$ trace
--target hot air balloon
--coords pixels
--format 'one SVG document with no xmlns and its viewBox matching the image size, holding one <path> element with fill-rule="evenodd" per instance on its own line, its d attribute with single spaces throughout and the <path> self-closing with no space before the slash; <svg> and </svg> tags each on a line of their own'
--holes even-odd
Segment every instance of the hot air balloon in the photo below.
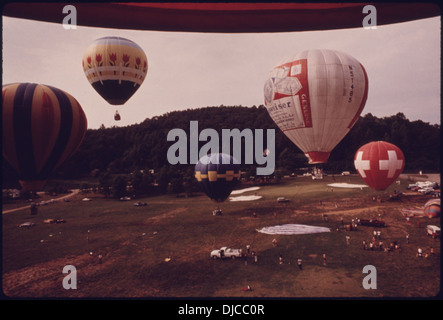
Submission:
<svg viewBox="0 0 443 320">
<path fill-rule="evenodd" d="M 96 40 L 87 48 L 83 55 L 82 65 L 86 77 L 95 90 L 111 105 L 122 105 L 126 103 L 138 89 L 143 82 L 147 74 L 148 68 L 148 60 L 142 48 L 132 41 L 121 37 L 104 37 Z M 117 110 L 114 120 L 121 120 Z"/>
<path fill-rule="evenodd" d="M 440 217 L 441 209 L 441 204 L 440 199 L 432 199 L 428 201 L 427 201 L 424 206 L 424 214 L 429 218 Z"/>
<path fill-rule="evenodd" d="M 303 51 L 293 56 L 274 67 L 270 72 L 264 87 L 265 106 L 272 119 L 293 143 L 297 145 L 306 155 L 310 164 L 327 163 L 330 153 L 351 129 L 358 119 L 365 105 L 368 94 L 368 78 L 364 67 L 354 58 L 347 54 L 336 51 L 315 49 Z"/>
<path fill-rule="evenodd" d="M 31 83 L 6 84 L 2 88 L 2 116 L 3 158 L 18 175 L 21 184 L 24 190 L 31 191 L 37 191 L 42 189 L 50 173 L 75 153 L 83 140 L 87 129 L 87 119 L 78 101 L 69 94 L 59 89 L 46 85 Z"/>
<path fill-rule="evenodd" d="M 195 167 L 195 176 L 201 188 L 210 199 L 218 203 L 225 201 L 229 196 L 233 189 L 240 180 L 240 165 L 236 159 L 229 155 L 220 153 L 217 153 L 209 155 L 203 156 L 198 162 Z"/>
<path fill-rule="evenodd" d="M 396 146 L 390 143 L 383 141 L 375 141 L 364 145 L 357 150 L 354 159 L 354 166 L 362 178 L 369 186 L 375 190 L 384 190 L 387 188 L 396 180 L 403 170 L 405 165 L 405 158 L 402 151 Z"/>
</svg>

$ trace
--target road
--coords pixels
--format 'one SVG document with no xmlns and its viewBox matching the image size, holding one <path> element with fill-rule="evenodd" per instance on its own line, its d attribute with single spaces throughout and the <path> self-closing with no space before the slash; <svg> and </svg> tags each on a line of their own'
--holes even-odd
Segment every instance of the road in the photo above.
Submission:
<svg viewBox="0 0 443 320">
<path fill-rule="evenodd" d="M 62 200 L 66 198 L 69 198 L 79 193 L 80 191 L 80 189 L 73 189 L 70 194 L 57 198 L 53 199 L 56 200 Z M 9 213 L 26 209 L 30 209 L 30 205 L 26 205 L 28 206 L 25 206 L 8 210 L 2 211 L 2 215 L 3 214 Z"/>
</svg>

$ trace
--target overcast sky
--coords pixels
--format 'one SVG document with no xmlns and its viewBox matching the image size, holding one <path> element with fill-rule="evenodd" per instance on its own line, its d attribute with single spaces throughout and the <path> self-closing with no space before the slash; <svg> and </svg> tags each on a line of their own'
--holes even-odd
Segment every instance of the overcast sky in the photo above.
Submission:
<svg viewBox="0 0 443 320">
<path fill-rule="evenodd" d="M 141 122 L 145 119 L 172 111 L 210 106 L 233 105 L 253 106 L 263 104 L 263 87 L 269 70 L 284 59 L 300 51 L 317 48 L 338 50 L 352 55 L 364 65 L 369 77 L 369 95 L 363 114 L 371 113 L 377 117 L 390 116 L 402 111 L 409 120 L 421 120 L 432 123 L 440 123 L 440 30 L 440 17 L 378 27 L 375 31 L 361 28 L 324 31 L 276 33 L 238 34 L 193 33 L 124 30 L 83 27 L 66 30 L 59 24 L 3 17 L 3 84 L 14 82 L 32 82 L 52 85 L 68 92 L 80 102 L 88 119 L 88 127 L 94 129 L 103 124 L 107 127 L 114 126 L 124 126 Z M 95 39 L 105 36 L 119 36 L 127 38 L 139 44 L 147 55 L 149 66 L 147 78 L 140 88 L 124 106 L 117 107 L 123 119 L 117 123 L 113 118 L 116 107 L 110 105 L 91 87 L 84 74 L 81 63 L 83 52 Z"/>
</svg>

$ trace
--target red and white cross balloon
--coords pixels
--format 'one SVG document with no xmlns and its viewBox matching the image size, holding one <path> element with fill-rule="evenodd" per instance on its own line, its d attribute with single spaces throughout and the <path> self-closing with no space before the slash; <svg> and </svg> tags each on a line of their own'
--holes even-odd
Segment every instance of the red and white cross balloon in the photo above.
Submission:
<svg viewBox="0 0 443 320">
<path fill-rule="evenodd" d="M 390 143 L 383 141 L 375 141 L 364 145 L 357 150 L 354 159 L 354 166 L 364 181 L 372 188 L 376 190 L 384 190 L 390 186 L 398 177 L 403 171 L 405 164 L 405 158 L 402 151 L 396 146 Z"/>
</svg>

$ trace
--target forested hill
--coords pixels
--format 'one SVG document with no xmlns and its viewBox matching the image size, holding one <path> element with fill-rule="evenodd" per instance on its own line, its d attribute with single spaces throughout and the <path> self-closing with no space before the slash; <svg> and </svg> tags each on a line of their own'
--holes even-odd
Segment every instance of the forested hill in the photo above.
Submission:
<svg viewBox="0 0 443 320">
<path fill-rule="evenodd" d="M 112 174 L 126 174 L 154 169 L 155 175 L 152 179 L 157 179 L 159 174 L 166 184 L 174 177 L 183 176 L 193 179 L 193 164 L 183 165 L 170 165 L 167 159 L 168 149 L 176 142 L 167 140 L 168 131 L 177 128 L 183 129 L 189 138 L 191 121 L 198 121 L 198 133 L 207 128 L 216 129 L 222 141 L 221 129 L 237 129 L 241 131 L 249 127 L 254 133 L 256 129 L 275 129 L 275 151 L 276 171 L 280 176 L 296 172 L 300 169 L 310 167 L 304 154 L 277 128 L 264 107 L 220 106 L 165 113 L 164 115 L 145 120 L 140 124 L 123 127 L 102 128 L 87 131 L 84 142 L 74 156 L 66 162 L 53 174 L 52 178 L 77 178 L 91 176 L 99 177 Z M 382 140 L 395 144 L 403 151 L 406 161 L 404 172 L 440 172 L 440 125 L 434 125 L 421 121 L 409 121 L 401 112 L 396 115 L 380 118 L 367 114 L 360 118 L 348 134 L 332 152 L 328 164 L 322 166 L 327 173 L 337 173 L 344 171 L 356 172 L 353 165 L 353 160 L 355 153 L 359 147 L 371 141 Z M 257 168 L 253 165 L 244 165 L 245 161 L 242 161 L 242 171 L 247 171 L 249 176 L 255 174 Z M 3 166 L 3 182 L 11 182 L 12 176 Z M 206 144 L 206 138 L 199 146 Z M 241 152 L 244 156 L 244 145 Z"/>
<path fill-rule="evenodd" d="M 84 142 L 74 157 L 58 170 L 58 176 L 72 177 L 107 171 L 113 173 L 128 173 L 138 169 L 153 169 L 157 171 L 166 166 L 173 170 L 181 170 L 182 165 L 171 166 L 167 160 L 167 150 L 175 143 L 166 140 L 170 129 L 181 128 L 186 132 L 189 139 L 190 121 L 198 121 L 198 131 L 208 128 L 215 129 L 221 137 L 221 129 L 253 129 L 275 129 L 276 169 L 284 173 L 294 172 L 297 168 L 308 167 L 307 160 L 303 154 L 275 125 L 264 107 L 220 106 L 172 112 L 146 120 L 139 124 L 125 127 L 102 128 L 94 130 L 88 130 Z M 406 159 L 405 172 L 440 172 L 440 125 L 434 125 L 421 121 L 410 121 L 401 113 L 392 116 L 381 118 L 368 114 L 360 118 L 352 129 L 331 154 L 329 163 L 323 167 L 328 172 L 354 171 L 353 157 L 359 147 L 371 141 L 382 140 L 395 144 L 403 151 Z M 200 146 L 206 142 L 200 142 Z"/>
</svg>

